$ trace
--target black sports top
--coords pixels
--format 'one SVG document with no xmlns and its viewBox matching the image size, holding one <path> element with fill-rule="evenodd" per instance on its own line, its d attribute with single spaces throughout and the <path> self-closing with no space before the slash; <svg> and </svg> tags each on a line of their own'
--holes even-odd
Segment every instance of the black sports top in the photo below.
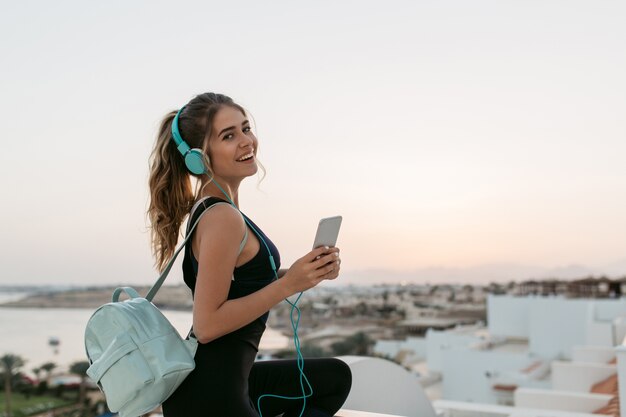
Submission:
<svg viewBox="0 0 626 417">
<path fill-rule="evenodd" d="M 259 250 L 253 258 L 242 265 L 234 268 L 233 275 L 227 299 L 236 299 L 253 293 L 271 283 L 275 278 L 274 271 L 272 270 L 267 249 L 263 243 L 259 242 L 260 246 Z M 196 278 L 198 270 L 198 263 L 192 252 L 192 245 L 188 244 L 185 249 L 185 254 L 183 262 L 183 270 L 184 280 L 186 284 L 192 291 L 192 296 L 195 296 L 195 290 Z M 222 199 L 215 197 L 210 197 L 202 201 L 195 211 L 191 213 L 187 228 L 197 220 L 201 213 L 213 205 L 218 202 L 230 203 Z M 278 250 L 272 242 L 254 222 L 242 213 L 246 220 L 259 232 L 269 248 L 274 259 L 277 271 L 280 267 L 280 256 Z M 267 312 L 260 317 L 264 323 L 266 322 L 269 312 Z M 254 233 L 254 232 L 248 229 L 248 233 Z"/>
</svg>

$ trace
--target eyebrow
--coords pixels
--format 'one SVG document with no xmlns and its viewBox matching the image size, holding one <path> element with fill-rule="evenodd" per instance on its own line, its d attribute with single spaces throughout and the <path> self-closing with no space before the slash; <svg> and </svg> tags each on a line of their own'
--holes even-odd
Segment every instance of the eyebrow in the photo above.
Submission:
<svg viewBox="0 0 626 417">
<path fill-rule="evenodd" d="M 226 128 L 225 128 L 219 132 L 218 136 L 220 136 L 224 133 L 233 129 L 235 129 L 236 126 L 231 126 Z M 246 125 L 247 124 L 249 124 L 249 119 L 248 121 L 247 119 L 242 122 L 242 127 Z"/>
</svg>

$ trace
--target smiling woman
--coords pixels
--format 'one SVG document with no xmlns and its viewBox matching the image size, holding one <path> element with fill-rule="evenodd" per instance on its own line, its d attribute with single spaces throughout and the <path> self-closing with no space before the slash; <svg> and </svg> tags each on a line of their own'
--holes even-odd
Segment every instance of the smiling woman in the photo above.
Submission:
<svg viewBox="0 0 626 417">
<path fill-rule="evenodd" d="M 293 360 L 254 362 L 270 309 L 284 299 L 315 286 L 325 280 L 337 278 L 340 270 L 339 248 L 322 246 L 301 257 L 287 270 L 281 270 L 278 249 L 251 219 L 240 211 L 238 196 L 240 182 L 258 172 L 256 156 L 258 144 L 245 111 L 228 97 L 220 94 L 206 93 L 196 97 L 178 111 L 169 113 L 162 122 L 151 160 L 149 216 L 152 224 L 152 243 L 157 265 L 162 270 L 173 253 L 183 220 L 189 215 L 188 226 L 200 219 L 186 249 L 183 264 L 184 282 L 191 288 L 193 299 L 193 335 L 199 343 L 195 358 L 196 368 L 162 406 L 166 417 L 204 417 L 208 415 L 248 417 L 271 415 L 322 417 L 334 415 L 345 401 L 352 385 L 350 368 L 342 361 L 332 358 L 307 359 L 305 365 Z M 199 187 L 192 191 L 190 176 L 197 178 Z"/>
</svg>

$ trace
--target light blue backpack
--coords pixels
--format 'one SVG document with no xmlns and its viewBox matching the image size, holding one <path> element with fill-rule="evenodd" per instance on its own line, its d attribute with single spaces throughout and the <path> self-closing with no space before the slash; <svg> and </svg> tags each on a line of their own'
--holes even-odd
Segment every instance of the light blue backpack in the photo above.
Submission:
<svg viewBox="0 0 626 417">
<path fill-rule="evenodd" d="M 197 346 L 197 340 L 190 336 L 188 340 L 183 339 L 172 325 L 151 301 L 163 283 L 180 251 L 185 245 L 202 216 L 209 210 L 204 210 L 188 231 L 185 239 L 145 298 L 140 297 L 136 291 L 129 287 L 119 287 L 113 293 L 112 302 L 99 307 L 88 321 L 85 332 L 85 349 L 91 366 L 87 369 L 87 375 L 103 390 L 110 411 L 119 413 L 120 417 L 136 417 L 151 411 L 168 398 L 195 367 L 194 357 Z M 123 291 L 131 298 L 119 302 L 119 296 Z M 228 203 L 216 202 L 207 208 Z M 245 238 L 240 247 L 240 253 L 245 243 Z M 193 210 L 206 199 L 197 203 Z"/>
</svg>

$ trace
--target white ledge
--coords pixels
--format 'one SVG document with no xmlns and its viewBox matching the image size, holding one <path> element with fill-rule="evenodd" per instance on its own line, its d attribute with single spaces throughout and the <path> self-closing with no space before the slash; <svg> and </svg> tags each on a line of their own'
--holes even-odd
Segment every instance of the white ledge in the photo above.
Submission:
<svg viewBox="0 0 626 417">
<path fill-rule="evenodd" d="M 334 417 L 404 417 L 400 416 L 388 414 L 384 414 L 367 412 L 355 410 L 341 409 Z"/>
<path fill-rule="evenodd" d="M 444 415 L 454 415 L 454 411 L 462 411 L 464 416 L 489 416 L 493 417 L 498 416 L 533 417 L 589 417 L 608 416 L 598 414 L 567 411 L 517 407 L 489 404 L 472 403 L 459 401 L 445 400 L 436 400 L 433 404 L 436 410 Z"/>
</svg>

